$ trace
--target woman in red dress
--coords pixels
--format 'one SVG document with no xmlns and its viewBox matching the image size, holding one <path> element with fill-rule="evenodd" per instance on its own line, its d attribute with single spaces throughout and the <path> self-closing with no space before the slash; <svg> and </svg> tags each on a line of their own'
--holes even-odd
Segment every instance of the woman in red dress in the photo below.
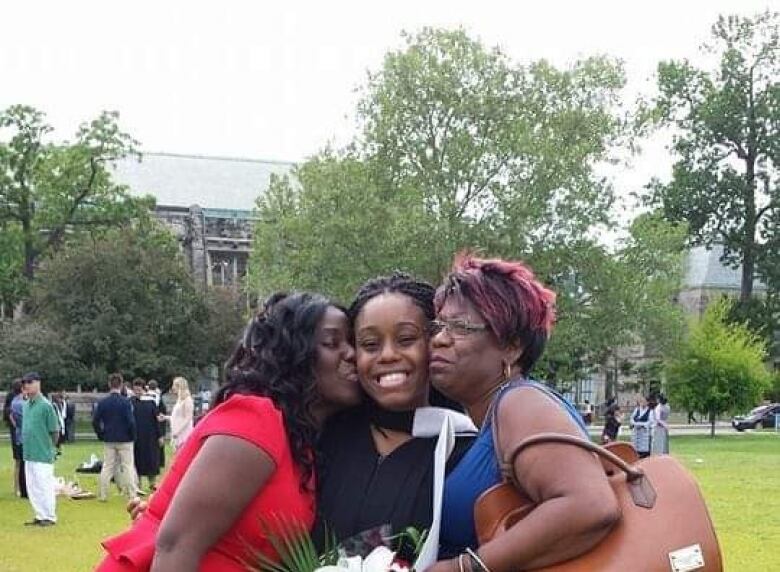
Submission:
<svg viewBox="0 0 780 572">
<path fill-rule="evenodd" d="M 313 446 L 318 428 L 330 414 L 358 403 L 360 397 L 346 313 L 316 294 L 296 294 L 271 298 L 264 312 L 252 320 L 227 374 L 228 381 L 216 395 L 214 408 L 194 429 L 147 508 L 128 531 L 102 542 L 108 554 L 98 567 L 97 571 L 204 571 L 227 572 L 243 570 L 258 551 L 272 558 L 276 556 L 265 532 L 274 529 L 281 519 L 308 531 L 314 520 L 314 467 Z"/>
</svg>

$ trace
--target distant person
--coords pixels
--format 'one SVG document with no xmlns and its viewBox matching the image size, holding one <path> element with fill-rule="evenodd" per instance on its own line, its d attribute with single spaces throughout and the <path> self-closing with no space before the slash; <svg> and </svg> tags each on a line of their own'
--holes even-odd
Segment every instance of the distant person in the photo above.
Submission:
<svg viewBox="0 0 780 572">
<path fill-rule="evenodd" d="M 23 410 L 25 396 L 23 392 L 23 385 L 21 379 L 15 379 L 12 383 L 9 391 L 6 396 L 3 414 L 4 419 L 9 428 L 13 461 L 14 459 L 13 476 L 14 493 L 17 497 L 28 498 L 26 484 L 23 454 L 22 436 Z"/>
<path fill-rule="evenodd" d="M 688 418 L 687 422 L 689 423 L 687 424 L 697 424 L 700 422 L 695 418 L 695 414 L 692 410 L 688 410 L 687 414 Z"/>
<path fill-rule="evenodd" d="M 183 377 L 177 377 L 173 380 L 171 391 L 176 394 L 177 400 L 173 408 L 170 416 L 163 416 L 170 422 L 171 430 L 171 437 L 175 451 L 179 450 L 186 440 L 193 428 L 194 404 L 189 388 L 188 381 Z"/>
<path fill-rule="evenodd" d="M 585 398 L 582 415 L 584 421 L 586 425 L 591 425 L 593 420 L 593 407 L 589 400 Z"/>
<path fill-rule="evenodd" d="M 106 501 L 111 478 L 115 477 L 117 484 L 128 498 L 134 498 L 137 488 L 137 483 L 134 464 L 134 445 L 136 429 L 131 402 L 121 395 L 124 384 L 122 374 L 114 373 L 109 376 L 109 395 L 100 401 L 94 410 L 92 422 L 95 433 L 104 444 L 104 459 L 99 481 L 99 500 Z"/>
<path fill-rule="evenodd" d="M 670 414 L 670 409 L 667 398 L 662 394 L 659 398 L 659 402 L 654 411 L 656 423 L 654 429 L 652 443 L 652 450 L 653 454 L 669 454 L 669 430 L 668 421 Z"/>
<path fill-rule="evenodd" d="M 146 386 L 146 394 L 151 397 L 154 401 L 156 406 L 160 403 L 161 399 L 161 392 L 158 385 L 157 381 L 154 379 L 150 379 Z"/>
<path fill-rule="evenodd" d="M 75 441 L 75 432 L 76 410 L 75 402 L 71 399 L 68 399 L 67 395 L 63 390 L 62 395 L 65 406 L 66 415 L 65 416 L 65 442 L 71 443 Z"/>
<path fill-rule="evenodd" d="M 59 422 L 53 406 L 41 393 L 41 376 L 35 372 L 29 372 L 23 376 L 22 381 L 27 398 L 23 410 L 22 443 L 26 482 L 29 500 L 34 512 L 33 520 L 26 522 L 26 525 L 45 527 L 54 525 L 57 521 L 54 470 L 54 462 L 56 455 L 55 445 L 59 434 Z"/>
<path fill-rule="evenodd" d="M 644 458 L 649 456 L 651 452 L 652 428 L 654 424 L 654 417 L 653 410 L 648 401 L 645 397 L 640 397 L 630 417 L 630 425 L 633 429 L 632 438 L 632 443 L 640 458 Z"/>
<path fill-rule="evenodd" d="M 163 417 L 162 421 L 158 421 L 158 431 L 161 438 L 159 450 L 160 467 L 165 467 L 165 437 L 167 429 L 167 424 L 164 418 L 167 414 L 167 409 L 163 400 L 161 392 L 159 388 L 158 383 L 155 379 L 150 379 L 147 385 L 147 392 L 154 400 L 157 407 L 157 412 L 158 418 Z"/>
<path fill-rule="evenodd" d="M 139 488 L 141 484 L 141 478 L 146 476 L 150 490 L 155 490 L 157 477 L 160 471 L 159 450 L 161 439 L 159 428 L 157 405 L 152 395 L 147 394 L 145 382 L 142 378 L 135 378 L 133 382 L 133 391 L 134 395 L 131 400 L 136 428 L 136 437 L 134 443 L 134 460 Z"/>
<path fill-rule="evenodd" d="M 601 437 L 602 444 L 617 441 L 620 427 L 621 425 L 621 417 L 620 408 L 614 398 L 610 398 L 607 402 L 604 417 L 605 421 Z"/>
</svg>

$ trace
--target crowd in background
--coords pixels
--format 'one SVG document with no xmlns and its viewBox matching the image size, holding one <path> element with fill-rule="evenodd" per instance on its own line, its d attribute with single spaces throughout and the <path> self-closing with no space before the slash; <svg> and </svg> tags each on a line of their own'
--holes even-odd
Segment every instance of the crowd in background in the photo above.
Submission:
<svg viewBox="0 0 780 572">
<path fill-rule="evenodd" d="M 174 378 L 171 390 L 177 399 L 169 415 L 157 381 L 135 378 L 129 385 L 120 373 L 109 375 L 109 394 L 94 405 L 92 413 L 92 425 L 96 435 L 105 444 L 101 462 L 98 498 L 106 501 L 111 480 L 130 498 L 147 494 L 141 488 L 141 478 L 146 477 L 149 490 L 155 490 L 157 478 L 165 464 L 165 437 L 169 423 L 174 451 L 185 441 L 193 426 L 194 406 L 187 380 L 182 377 Z M 9 429 L 13 460 L 13 487 L 17 497 L 29 499 L 36 517 L 24 524 L 49 527 L 57 522 L 54 465 L 63 444 L 74 441 L 76 433 L 76 406 L 63 390 L 45 396 L 41 390 L 41 376 L 35 372 L 29 372 L 13 381 L 4 401 L 3 418 Z"/>
<path fill-rule="evenodd" d="M 669 454 L 669 418 L 671 410 L 666 397 L 661 394 L 647 397 L 640 397 L 636 403 L 628 418 L 628 424 L 632 431 L 632 444 L 641 458 L 656 454 Z M 606 402 L 604 417 L 604 425 L 601 436 L 602 443 L 609 443 L 617 440 L 624 420 L 624 416 L 616 400 L 612 398 Z"/>
</svg>

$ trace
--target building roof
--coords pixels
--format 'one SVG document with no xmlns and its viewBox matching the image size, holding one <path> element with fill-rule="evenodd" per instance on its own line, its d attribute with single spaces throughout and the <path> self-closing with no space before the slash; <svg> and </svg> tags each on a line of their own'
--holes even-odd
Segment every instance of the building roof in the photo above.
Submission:
<svg viewBox="0 0 780 572">
<path fill-rule="evenodd" d="M 725 265 L 720 261 L 723 251 L 723 245 L 714 245 L 709 251 L 703 245 L 691 248 L 686 257 L 682 289 L 692 289 L 707 288 L 723 290 L 732 290 L 739 291 L 741 287 L 741 267 L 733 268 Z M 754 292 L 766 292 L 766 286 L 757 278 L 754 282 Z"/>
<path fill-rule="evenodd" d="M 204 208 L 221 209 L 232 211 L 250 211 L 255 208 L 255 201 L 269 187 L 271 174 L 282 175 L 289 172 L 295 164 L 288 162 L 267 161 L 236 158 L 212 157 L 163 153 L 144 153 L 140 162 L 134 159 L 126 159 L 117 163 L 114 169 L 114 176 L 120 182 L 129 186 L 132 194 L 139 195 L 152 194 L 160 205 L 188 207 L 196 204 Z"/>
</svg>

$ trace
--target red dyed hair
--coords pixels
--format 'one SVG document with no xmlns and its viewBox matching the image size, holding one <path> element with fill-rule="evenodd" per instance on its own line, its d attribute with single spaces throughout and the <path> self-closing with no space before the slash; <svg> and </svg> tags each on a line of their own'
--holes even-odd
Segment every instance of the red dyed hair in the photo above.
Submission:
<svg viewBox="0 0 780 572">
<path fill-rule="evenodd" d="M 518 341 L 524 350 L 519 362 L 525 374 L 531 369 L 543 350 L 555 320 L 555 293 L 541 283 L 530 268 L 521 262 L 498 259 L 481 259 L 466 251 L 456 255 L 450 272 L 437 292 L 435 299 L 436 311 L 440 311 L 448 296 L 452 294 L 463 296 L 474 305 L 503 346 Z"/>
</svg>

